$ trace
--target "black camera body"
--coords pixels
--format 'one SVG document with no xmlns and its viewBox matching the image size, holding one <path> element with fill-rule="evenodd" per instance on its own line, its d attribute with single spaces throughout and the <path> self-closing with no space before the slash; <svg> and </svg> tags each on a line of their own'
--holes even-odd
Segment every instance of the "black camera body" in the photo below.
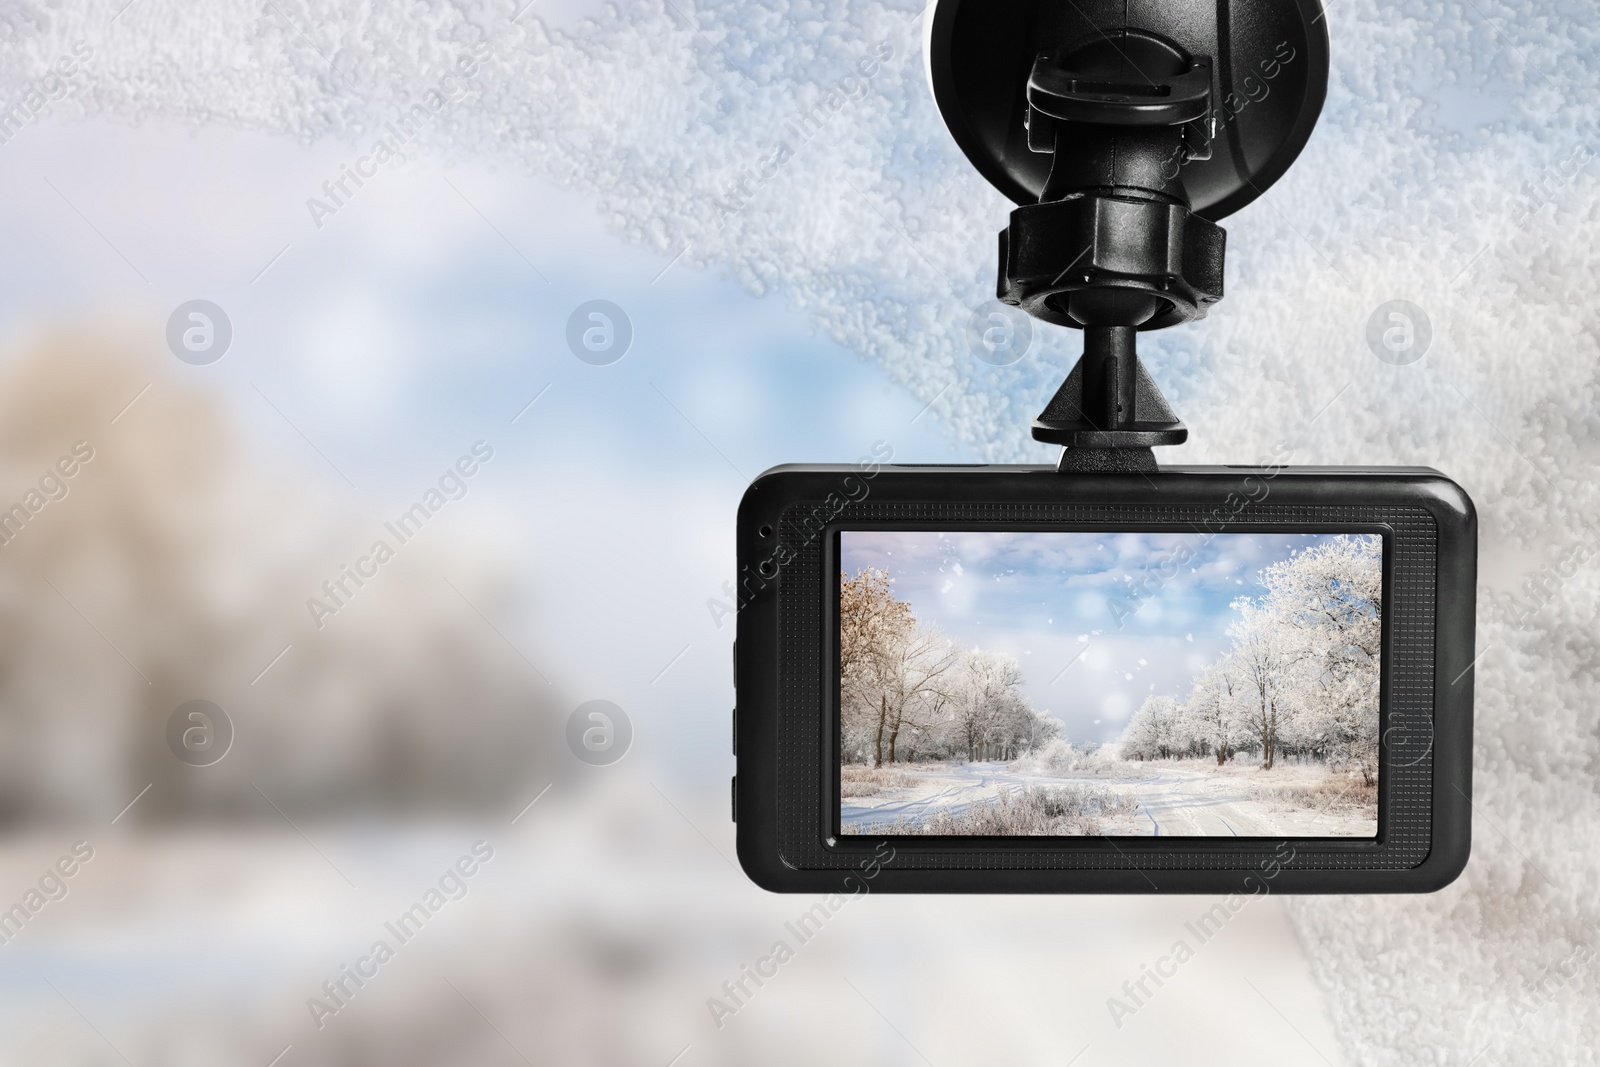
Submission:
<svg viewBox="0 0 1600 1067">
<path fill-rule="evenodd" d="M 854 466 L 783 466 L 765 473 L 750 487 L 739 509 L 734 801 L 738 856 L 749 878 L 770 891 L 831 892 L 868 858 L 880 863 L 872 889 L 892 892 L 1172 893 L 1423 892 L 1439 889 L 1461 873 L 1469 853 L 1476 518 L 1467 494 L 1440 473 L 1426 468 L 1173 467 L 1151 474 L 1067 474 L 1036 466 L 900 466 L 865 461 Z M 1337 568 L 1373 567 L 1352 618 L 1380 643 L 1360 663 L 1372 682 L 1345 712 L 1367 723 L 1358 733 L 1375 757 L 1375 813 L 1331 823 L 1327 814 L 1284 809 L 1251 793 L 1273 777 L 1271 748 L 1255 751 L 1247 729 L 1232 760 L 1226 746 L 1201 747 L 1198 761 L 1131 760 L 1102 760 L 1056 745 L 1086 765 L 1005 781 L 1022 749 L 989 748 L 974 762 L 911 762 L 847 737 L 842 613 L 852 545 L 907 546 L 886 570 L 926 591 L 909 593 L 918 612 L 939 606 L 937 589 L 923 580 L 913 547 L 939 543 L 946 563 L 958 549 L 973 559 L 996 536 L 1022 561 L 1058 546 L 1155 545 L 1166 554 L 1139 573 L 1115 575 L 1117 593 L 1104 600 L 1104 632 L 1113 635 L 1144 595 L 1183 603 L 1189 587 L 1237 582 L 1209 556 L 1250 558 L 1269 586 L 1301 557 L 1345 560 L 1311 586 L 1290 590 L 1318 610 L 1358 583 Z M 1117 569 L 1092 563 L 1064 571 L 1019 572 L 1014 561 L 984 573 L 980 591 L 1010 582 L 1023 594 L 1094 615 L 1077 588 Z M 1046 800 L 1065 790 L 1093 810 L 1053 824 L 998 832 L 980 821 L 1033 789 Z M 906 811 L 893 798 L 918 793 L 917 774 L 928 776 L 923 823 L 855 818 L 858 803 L 882 803 L 870 811 Z M 1214 758 L 1221 790 L 1180 804 L 1161 767 L 1199 767 L 1192 780 L 1208 776 Z M 1308 734 L 1276 759 L 1282 774 L 1312 773 L 1320 741 Z M 1247 716 L 1269 701 L 1249 683 L 1250 664 L 1242 663 L 1233 702 Z M 1335 673 L 1319 661 L 1293 684 L 1311 688 L 1321 709 Z M 845 798 L 844 778 L 891 778 L 879 798 Z M 1249 597 L 1195 618 L 1216 620 L 1255 610 Z M 972 792 L 953 820 L 937 803 L 953 789 Z M 938 727 L 932 687 L 914 715 Z M 1296 698 L 1284 682 L 1271 691 L 1287 717 Z M 970 564 L 942 566 L 946 581 L 977 576 Z M 1339 655 L 1342 636 L 1318 646 Z M 1255 640 L 1272 640 L 1274 627 L 1262 627 Z M 1005 608 L 977 620 L 1008 620 Z"/>
</svg>

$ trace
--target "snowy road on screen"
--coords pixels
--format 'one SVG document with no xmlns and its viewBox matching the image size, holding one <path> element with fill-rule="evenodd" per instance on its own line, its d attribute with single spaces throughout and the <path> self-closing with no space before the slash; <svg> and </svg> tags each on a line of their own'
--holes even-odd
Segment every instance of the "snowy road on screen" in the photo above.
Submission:
<svg viewBox="0 0 1600 1067">
<path fill-rule="evenodd" d="M 1108 820 L 1106 830 L 1110 834 L 1134 836 L 1279 837 L 1369 837 L 1375 834 L 1375 821 L 1342 807 L 1327 811 L 1327 805 L 1294 808 L 1264 800 L 1252 785 L 1260 781 L 1276 787 L 1310 786 L 1325 775 L 1319 767 L 1282 766 L 1269 772 L 1231 766 L 1219 772 L 1188 761 L 1170 766 L 1154 763 L 1125 776 L 1081 775 L 1054 777 L 1013 773 L 1007 763 L 981 762 L 950 765 L 933 770 L 915 768 L 899 772 L 916 776 L 916 784 L 889 789 L 877 796 L 844 799 L 841 806 L 841 829 L 844 834 L 859 834 L 901 819 L 920 821 L 937 812 L 958 813 L 972 806 L 992 803 L 1004 792 L 1032 786 L 1085 786 L 1133 797 L 1139 803 L 1138 815 Z"/>
</svg>

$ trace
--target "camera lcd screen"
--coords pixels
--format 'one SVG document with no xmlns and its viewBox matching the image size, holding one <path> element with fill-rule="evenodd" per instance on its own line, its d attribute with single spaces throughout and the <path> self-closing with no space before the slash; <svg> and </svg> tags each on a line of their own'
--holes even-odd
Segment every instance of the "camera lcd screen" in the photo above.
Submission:
<svg viewBox="0 0 1600 1067">
<path fill-rule="evenodd" d="M 846 530 L 839 533 L 838 658 L 839 833 L 860 836 L 1129 836 L 1373 839 L 1377 836 L 1385 543 L 1380 533 L 1232 533 Z"/>
</svg>

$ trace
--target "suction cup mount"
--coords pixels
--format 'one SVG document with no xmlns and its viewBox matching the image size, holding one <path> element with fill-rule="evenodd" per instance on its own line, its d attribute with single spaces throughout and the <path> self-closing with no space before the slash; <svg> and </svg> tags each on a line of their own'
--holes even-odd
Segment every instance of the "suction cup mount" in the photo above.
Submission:
<svg viewBox="0 0 1600 1067">
<path fill-rule="evenodd" d="M 1183 443 L 1188 435 L 1137 358 L 1136 333 L 1200 319 L 1223 295 L 1225 233 L 1215 221 L 1250 202 L 1286 171 L 1308 139 L 1325 99 L 1329 43 L 1319 0 L 937 0 L 925 50 L 934 97 L 956 142 L 985 177 L 1018 205 L 1000 236 L 999 298 L 1042 320 L 1085 330 L 1085 354 L 1032 427 L 1035 439 L 1063 445 L 1062 470 L 1154 470 L 1153 446 Z"/>
</svg>

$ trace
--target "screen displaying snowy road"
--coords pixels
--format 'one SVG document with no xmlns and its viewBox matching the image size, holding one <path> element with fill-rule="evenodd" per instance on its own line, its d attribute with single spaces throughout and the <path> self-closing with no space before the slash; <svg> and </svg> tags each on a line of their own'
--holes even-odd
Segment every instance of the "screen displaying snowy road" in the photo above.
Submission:
<svg viewBox="0 0 1600 1067">
<path fill-rule="evenodd" d="M 1122 836 L 1374 838 L 1377 834 L 1384 539 L 1378 534 L 844 531 L 840 536 L 839 656 L 840 832 L 847 835 Z"/>
</svg>

